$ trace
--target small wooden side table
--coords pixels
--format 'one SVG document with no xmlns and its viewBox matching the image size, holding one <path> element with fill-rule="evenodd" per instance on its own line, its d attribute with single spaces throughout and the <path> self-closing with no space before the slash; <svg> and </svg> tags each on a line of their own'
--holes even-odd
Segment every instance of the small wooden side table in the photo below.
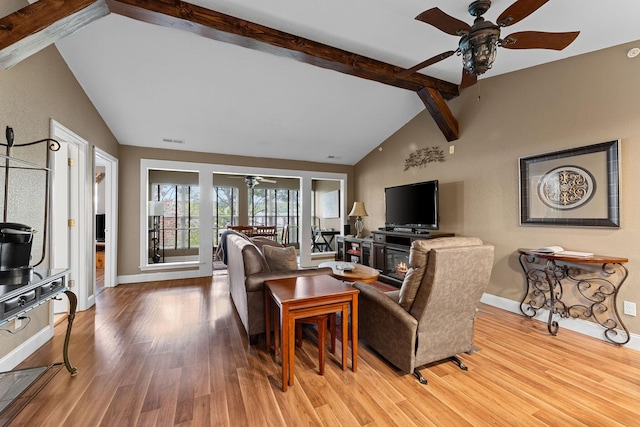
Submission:
<svg viewBox="0 0 640 427">
<path fill-rule="evenodd" d="M 379 278 L 380 272 L 376 269 L 361 264 L 353 263 L 349 263 L 337 261 L 330 261 L 328 262 L 323 262 L 318 265 L 319 268 L 328 267 L 332 268 L 332 276 L 340 280 L 347 282 L 357 282 L 370 283 L 375 281 Z M 346 270 L 338 268 L 342 265 L 349 265 L 352 270 Z"/>
<path fill-rule="evenodd" d="M 271 350 L 271 311 L 277 306 L 279 310 L 279 329 L 277 326 L 274 336 L 274 346 L 277 353 L 280 346 L 279 337 L 282 337 L 281 349 L 282 361 L 282 390 L 287 392 L 287 387 L 294 384 L 295 332 L 295 320 L 307 317 L 342 312 L 342 369 L 346 371 L 347 367 L 349 331 L 349 312 L 351 312 L 351 333 L 352 367 L 353 372 L 357 372 L 358 332 L 358 298 L 359 290 L 348 285 L 328 275 L 311 276 L 273 280 L 266 281 L 265 297 L 266 329 L 266 341 L 267 351 Z"/>
</svg>

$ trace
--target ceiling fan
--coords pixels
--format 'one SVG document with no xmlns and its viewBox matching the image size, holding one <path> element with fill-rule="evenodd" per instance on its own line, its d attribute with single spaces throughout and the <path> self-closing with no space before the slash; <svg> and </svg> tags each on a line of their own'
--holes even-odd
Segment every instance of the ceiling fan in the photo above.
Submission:
<svg viewBox="0 0 640 427">
<path fill-rule="evenodd" d="M 261 182 L 274 183 L 278 182 L 277 181 L 269 179 L 259 176 L 248 175 L 244 177 L 243 178 L 249 189 L 253 188 Z M 242 179 L 242 176 L 237 178 Z"/>
<path fill-rule="evenodd" d="M 461 37 L 458 48 L 439 54 L 397 74 L 400 79 L 456 54 L 462 56 L 463 62 L 462 81 L 459 88 L 469 87 L 477 82 L 477 76 L 482 74 L 491 68 L 495 59 L 497 47 L 512 49 L 545 49 L 562 50 L 574 41 L 580 31 L 558 33 L 531 31 L 513 33 L 501 39 L 500 34 L 500 29 L 517 23 L 534 12 L 549 0 L 518 0 L 506 9 L 497 19 L 497 25 L 485 20 L 482 16 L 491 7 L 491 0 L 475 0 L 469 5 L 468 10 L 471 15 L 476 17 L 472 26 L 449 15 L 436 7 L 419 14 L 415 19 L 431 25 L 449 34 Z"/>
</svg>

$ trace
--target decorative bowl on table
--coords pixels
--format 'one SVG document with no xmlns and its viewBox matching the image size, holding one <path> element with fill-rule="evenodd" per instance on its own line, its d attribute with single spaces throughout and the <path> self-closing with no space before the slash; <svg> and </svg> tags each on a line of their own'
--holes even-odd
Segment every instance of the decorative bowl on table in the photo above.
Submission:
<svg viewBox="0 0 640 427">
<path fill-rule="evenodd" d="M 342 271 L 350 271 L 354 268 L 352 264 L 348 263 L 339 263 L 336 265 L 336 269 Z"/>
</svg>

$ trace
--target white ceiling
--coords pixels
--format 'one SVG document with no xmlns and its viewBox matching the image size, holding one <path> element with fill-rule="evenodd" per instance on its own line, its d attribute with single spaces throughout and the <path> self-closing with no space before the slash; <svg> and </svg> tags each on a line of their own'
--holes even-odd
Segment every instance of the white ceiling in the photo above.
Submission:
<svg viewBox="0 0 640 427">
<path fill-rule="evenodd" d="M 110 14 L 57 43 L 58 49 L 119 142 L 128 145 L 353 165 L 425 108 L 415 93 L 248 49 L 200 37 L 193 34 L 140 22 L 114 14 Z M 237 0 L 191 0 L 195 4 L 392 64 L 408 68 L 438 53 L 456 49 L 459 40 L 413 18 L 423 11 L 434 6 L 470 24 L 474 21 L 467 11 L 469 0 Z M 494 67 L 480 79 L 640 39 L 640 0 L 551 0 L 519 24 L 502 29 L 502 37 L 517 31 L 582 31 L 577 40 L 563 51 L 500 49 Z M 455 56 L 423 70 L 425 74 L 459 84 L 462 69 L 460 57 Z M 493 21 L 515 0 L 495 0 L 484 18 Z M 163 143 L 163 138 L 184 140 L 184 144 Z"/>
</svg>

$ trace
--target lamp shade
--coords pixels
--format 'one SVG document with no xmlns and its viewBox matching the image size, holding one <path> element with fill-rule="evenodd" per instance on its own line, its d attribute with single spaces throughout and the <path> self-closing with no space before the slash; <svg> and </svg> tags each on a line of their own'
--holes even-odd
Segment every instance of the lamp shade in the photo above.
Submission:
<svg viewBox="0 0 640 427">
<path fill-rule="evenodd" d="M 364 202 L 354 202 L 354 204 L 351 211 L 348 215 L 348 216 L 353 217 L 364 217 L 368 216 L 364 204 Z"/>
<path fill-rule="evenodd" d="M 164 214 L 164 206 L 162 201 L 149 201 L 148 204 L 148 216 L 163 216 Z"/>
</svg>

